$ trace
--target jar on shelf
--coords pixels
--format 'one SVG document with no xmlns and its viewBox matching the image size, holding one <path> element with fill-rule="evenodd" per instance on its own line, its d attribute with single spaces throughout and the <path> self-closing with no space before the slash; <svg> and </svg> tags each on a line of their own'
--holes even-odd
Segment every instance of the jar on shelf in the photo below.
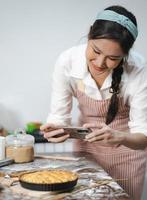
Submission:
<svg viewBox="0 0 147 200">
<path fill-rule="evenodd" d="M 0 125 L 0 136 L 6 136 L 7 134 L 7 132 L 1 124 Z"/>
<path fill-rule="evenodd" d="M 6 136 L 6 157 L 14 159 L 15 163 L 23 163 L 30 162 L 34 160 L 34 141 L 35 141 L 33 136 L 28 134 L 23 130 L 16 130 L 15 133 L 10 135 Z"/>
</svg>

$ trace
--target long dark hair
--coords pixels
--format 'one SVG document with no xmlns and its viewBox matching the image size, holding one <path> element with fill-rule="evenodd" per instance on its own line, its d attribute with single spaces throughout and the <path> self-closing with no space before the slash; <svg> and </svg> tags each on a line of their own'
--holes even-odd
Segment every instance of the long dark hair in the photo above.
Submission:
<svg viewBox="0 0 147 200">
<path fill-rule="evenodd" d="M 133 45 L 134 41 L 135 41 L 132 35 L 126 28 L 115 22 L 110 21 L 106 20 L 96 20 L 92 26 L 90 28 L 89 35 L 88 33 L 88 38 L 89 40 L 96 39 L 111 39 L 119 43 L 125 55 L 128 55 L 129 51 Z M 121 77 L 123 73 L 123 70 L 124 60 L 122 60 L 119 65 L 113 70 L 112 77 L 112 81 L 110 89 L 110 91 L 112 94 L 106 118 L 106 124 L 110 124 L 112 122 L 116 115 L 118 111 L 119 100 L 118 97 L 120 90 L 119 86 L 121 81 Z M 105 9 L 106 10 L 111 10 L 123 15 L 127 17 L 137 26 L 137 24 L 135 16 L 130 12 L 123 7 L 121 6 L 112 6 Z"/>
</svg>

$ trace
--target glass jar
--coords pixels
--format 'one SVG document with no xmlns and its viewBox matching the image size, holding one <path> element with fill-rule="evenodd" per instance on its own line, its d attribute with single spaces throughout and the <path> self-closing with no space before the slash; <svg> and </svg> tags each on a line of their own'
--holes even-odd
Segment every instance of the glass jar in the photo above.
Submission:
<svg viewBox="0 0 147 200">
<path fill-rule="evenodd" d="M 6 157 L 8 158 L 12 158 L 17 163 L 23 163 L 30 162 L 34 160 L 34 137 L 28 134 L 23 130 L 16 130 L 14 134 L 6 136 Z"/>
</svg>

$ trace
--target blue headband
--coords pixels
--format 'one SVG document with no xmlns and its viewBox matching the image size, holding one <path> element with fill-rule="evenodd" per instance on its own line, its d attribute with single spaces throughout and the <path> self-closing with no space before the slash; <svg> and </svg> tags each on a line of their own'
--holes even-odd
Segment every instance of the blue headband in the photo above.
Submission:
<svg viewBox="0 0 147 200">
<path fill-rule="evenodd" d="M 98 14 L 96 18 L 96 20 L 106 20 L 116 22 L 124 27 L 131 33 L 135 40 L 137 38 L 138 32 L 137 28 L 133 22 L 128 18 L 126 16 L 122 15 L 110 10 L 105 10 L 99 13 Z"/>
</svg>

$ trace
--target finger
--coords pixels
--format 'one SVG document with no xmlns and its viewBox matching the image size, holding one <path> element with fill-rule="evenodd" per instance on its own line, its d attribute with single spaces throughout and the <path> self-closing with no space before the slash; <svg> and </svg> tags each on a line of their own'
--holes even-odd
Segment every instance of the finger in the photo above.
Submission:
<svg viewBox="0 0 147 200">
<path fill-rule="evenodd" d="M 95 123 L 86 123 L 82 126 L 85 128 L 96 128 L 100 129 L 103 128 L 104 124 L 103 123 L 99 124 Z"/>
<path fill-rule="evenodd" d="M 44 133 L 44 137 L 47 138 L 53 137 L 58 135 L 64 133 L 64 129 L 56 129 L 56 130 L 48 132 L 46 132 Z"/>
<path fill-rule="evenodd" d="M 107 143 L 108 140 L 109 142 L 109 138 L 110 140 L 112 136 L 109 132 L 108 134 L 97 135 L 93 137 L 89 138 L 86 138 L 86 141 L 90 142 L 97 141 L 102 141 L 102 140 Z"/>
<path fill-rule="evenodd" d="M 103 129 L 99 129 L 90 133 L 85 136 L 86 139 L 90 139 L 90 138 L 102 135 L 106 134 L 105 133 L 105 129 L 101 128 Z"/>
<path fill-rule="evenodd" d="M 49 141 L 47 142 L 60 143 L 58 142 L 63 142 L 67 139 L 68 139 L 70 135 L 68 134 L 69 135 L 60 136 L 62 137 L 54 138 L 53 137 L 51 138 L 46 139 Z"/>
<path fill-rule="evenodd" d="M 48 124 L 45 124 L 41 126 L 40 125 L 40 130 L 43 131 L 44 131 L 49 128 L 51 127 L 55 127 L 55 125 L 50 123 L 46 123 Z"/>
<path fill-rule="evenodd" d="M 91 138 L 85 139 L 85 141 L 91 142 L 104 140 L 104 136 L 102 135 L 100 136 L 95 136 Z"/>
</svg>

